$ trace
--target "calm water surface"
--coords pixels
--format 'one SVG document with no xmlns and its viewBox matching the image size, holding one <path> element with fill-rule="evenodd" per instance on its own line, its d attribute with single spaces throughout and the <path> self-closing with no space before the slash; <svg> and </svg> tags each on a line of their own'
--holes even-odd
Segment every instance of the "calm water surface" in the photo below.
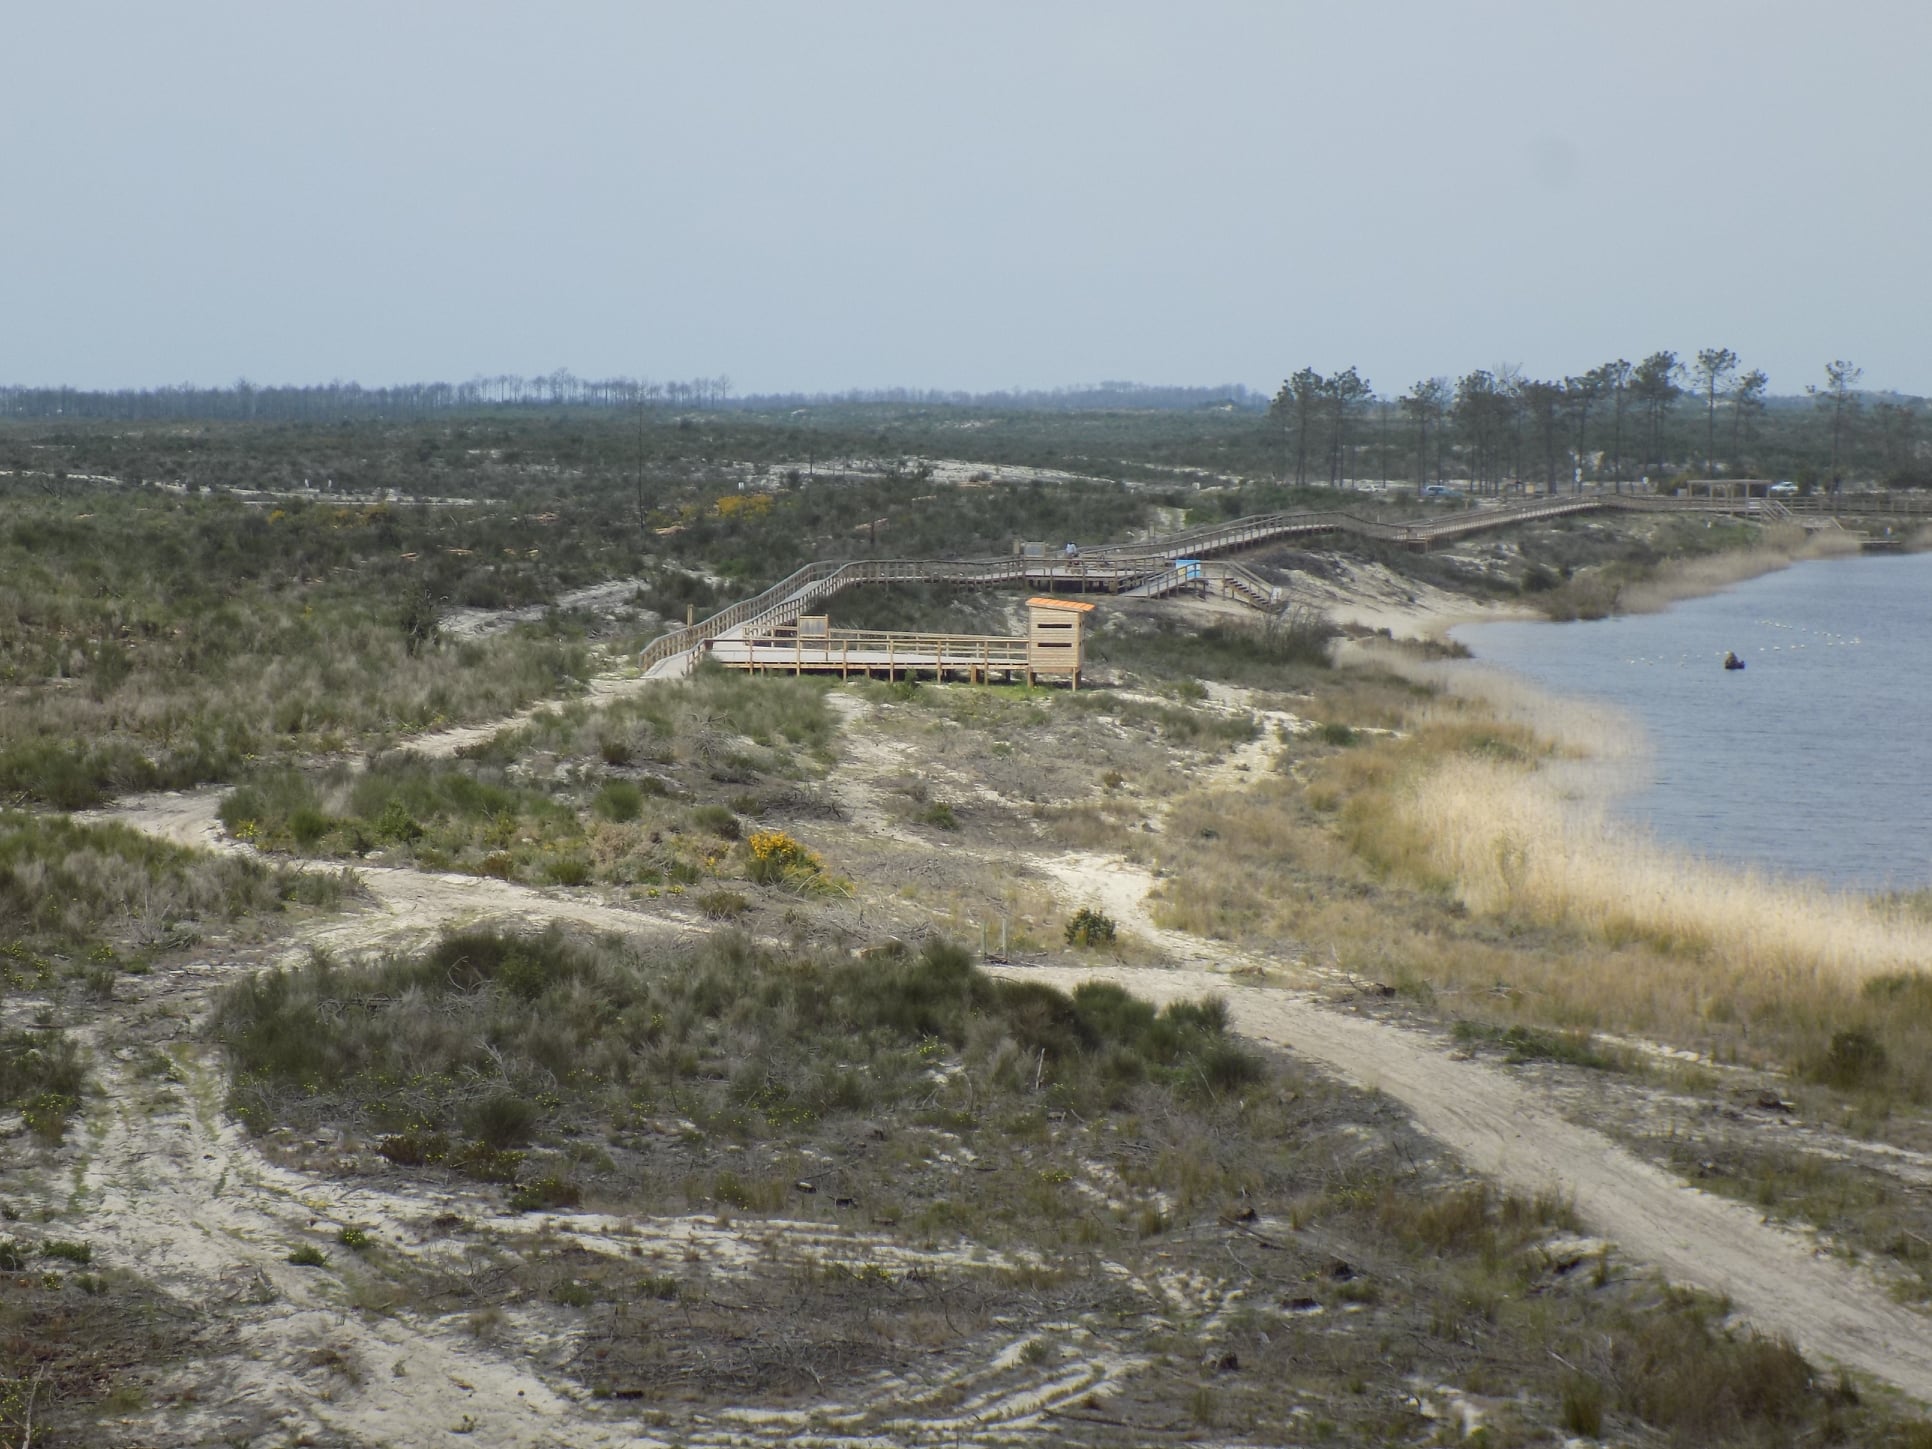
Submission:
<svg viewBox="0 0 1932 1449">
<path fill-rule="evenodd" d="M 1617 812 L 1702 855 L 1860 889 L 1932 887 L 1932 554 L 1810 561 L 1659 613 L 1577 623 L 1499 623 L 1459 627 L 1454 634 L 1480 657 L 1566 696 L 1600 699 L 1641 723 L 1652 756 L 1649 781 L 1616 802 Z M 1748 663 L 1740 673 L 1720 668 L 1727 649 Z"/>
</svg>

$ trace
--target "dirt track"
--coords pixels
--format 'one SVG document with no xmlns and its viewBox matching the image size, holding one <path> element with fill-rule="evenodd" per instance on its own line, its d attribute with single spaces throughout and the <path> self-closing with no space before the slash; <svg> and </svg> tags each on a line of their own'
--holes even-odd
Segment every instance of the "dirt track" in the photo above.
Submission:
<svg viewBox="0 0 1932 1449">
<path fill-rule="evenodd" d="M 1228 998 L 1237 1030 L 1256 1040 L 1285 1047 L 1362 1087 L 1381 1091 L 1409 1108 L 1420 1128 L 1458 1153 L 1472 1169 L 1527 1194 L 1553 1187 L 1571 1196 L 1587 1226 L 1674 1280 L 1725 1295 L 1756 1326 L 1932 1402 L 1932 1326 L 1923 1315 L 1894 1304 L 1878 1281 L 1840 1262 L 1818 1256 L 1797 1236 L 1765 1223 L 1745 1206 L 1697 1191 L 1627 1152 L 1601 1134 L 1567 1121 L 1501 1070 L 1473 1061 L 1456 1061 L 1427 1037 L 1316 1005 L 1305 997 L 1274 989 L 1233 985 L 1217 979 L 1212 987 Z M 1106 968 L 1095 970 L 1036 969 L 1017 974 L 1067 987 L 1098 976 L 1156 1001 L 1197 996 L 1206 984 L 1196 973 Z"/>
</svg>

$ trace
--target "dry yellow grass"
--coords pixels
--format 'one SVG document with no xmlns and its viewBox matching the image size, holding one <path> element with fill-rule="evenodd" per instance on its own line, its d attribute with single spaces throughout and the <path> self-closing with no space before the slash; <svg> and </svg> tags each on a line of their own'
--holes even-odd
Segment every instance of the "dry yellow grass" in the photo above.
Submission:
<svg viewBox="0 0 1932 1449">
<path fill-rule="evenodd" d="M 1390 816 L 1413 835 L 1431 870 L 1455 883 L 1456 896 L 1472 910 L 1488 914 L 1521 914 L 1573 923 L 1606 940 L 1645 939 L 1739 973 L 1858 987 L 1873 976 L 1918 968 L 1932 959 L 1932 927 L 1856 897 L 1685 857 L 1606 819 L 1600 806 L 1563 797 L 1544 772 L 1529 764 L 1464 757 L 1445 761 L 1408 785 L 1390 803 Z"/>
</svg>

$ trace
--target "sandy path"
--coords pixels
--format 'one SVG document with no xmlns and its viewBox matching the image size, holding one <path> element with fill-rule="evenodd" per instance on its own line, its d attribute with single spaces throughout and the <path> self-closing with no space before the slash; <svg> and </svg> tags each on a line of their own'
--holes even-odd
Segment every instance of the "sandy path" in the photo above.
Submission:
<svg viewBox="0 0 1932 1449">
<path fill-rule="evenodd" d="M 1483 1175 L 1523 1194 L 1555 1189 L 1569 1195 L 1592 1230 L 1616 1241 L 1626 1254 L 1662 1270 L 1669 1278 L 1724 1295 L 1761 1330 L 1785 1335 L 1807 1350 L 1887 1381 L 1924 1402 L 1932 1402 L 1932 1318 L 1894 1303 L 1877 1278 L 1816 1252 L 1802 1237 L 1766 1223 L 1755 1210 L 1705 1194 L 1631 1154 L 1603 1134 L 1568 1121 L 1535 1091 L 1496 1066 L 1453 1059 L 1443 1045 L 1428 1036 L 1317 1004 L 1304 995 L 1277 988 L 1244 986 L 1200 969 L 1212 962 L 1261 964 L 1233 950 L 1162 930 L 1148 918 L 1144 900 L 1154 881 L 1141 869 L 1118 859 L 1071 854 L 1039 862 L 1066 889 L 1069 903 L 1099 902 L 1121 924 L 1159 944 L 1193 969 L 1031 968 L 1007 973 L 1068 988 L 1090 979 L 1106 979 L 1157 1002 L 1198 996 L 1207 988 L 1228 997 L 1235 1029 L 1256 1040 L 1289 1049 L 1348 1082 L 1393 1097 L 1412 1113 L 1418 1126 Z"/>
<path fill-rule="evenodd" d="M 298 944 L 350 952 L 378 947 L 398 949 L 427 940 L 446 929 L 491 919 L 535 926 L 557 922 L 626 935 L 653 934 L 698 935 L 710 930 L 708 923 L 666 910 L 648 913 L 607 904 L 563 890 L 544 890 L 485 877 L 346 862 L 293 860 L 292 866 L 328 871 L 347 865 L 363 884 L 369 908 L 312 924 L 298 935 Z M 180 845 L 231 853 L 256 854 L 251 848 L 223 835 L 217 815 L 221 789 L 130 797 L 111 807 L 74 816 L 78 820 L 119 823 Z"/>
</svg>

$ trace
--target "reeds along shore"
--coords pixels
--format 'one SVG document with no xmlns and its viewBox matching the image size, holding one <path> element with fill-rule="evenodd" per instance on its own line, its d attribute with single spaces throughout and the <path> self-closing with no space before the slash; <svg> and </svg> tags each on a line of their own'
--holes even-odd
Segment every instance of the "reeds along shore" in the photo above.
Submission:
<svg viewBox="0 0 1932 1449">
<path fill-rule="evenodd" d="M 1550 1024 L 1641 1033 L 1726 1056 L 1830 1078 L 1849 1038 L 1876 1043 L 1875 1068 L 1853 1085 L 1931 1098 L 1932 923 L 1912 900 L 1879 900 L 1712 863 L 1671 850 L 1606 816 L 1603 798 L 1620 756 L 1630 755 L 1632 736 L 1490 670 L 1463 674 L 1464 695 L 1440 695 L 1414 709 L 1405 729 L 1375 746 L 1335 758 L 1313 787 L 1313 799 L 1337 811 L 1345 838 L 1360 856 L 1392 875 L 1446 894 L 1472 915 L 1502 922 L 1509 931 L 1556 928 L 1570 944 L 1560 950 L 1516 951 L 1475 959 L 1447 951 L 1422 974 L 1470 987 L 1507 983 L 1535 998 L 1520 1009 Z M 1501 972 L 1488 983 L 1462 979 L 1472 970 Z M 1577 789 L 1595 773 L 1597 789 Z"/>
</svg>

